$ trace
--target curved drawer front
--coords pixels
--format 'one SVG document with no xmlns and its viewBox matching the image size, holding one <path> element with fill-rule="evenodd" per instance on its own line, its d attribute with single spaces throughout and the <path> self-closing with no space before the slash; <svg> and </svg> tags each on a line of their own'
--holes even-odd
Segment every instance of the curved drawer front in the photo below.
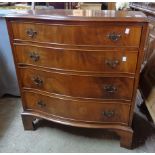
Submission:
<svg viewBox="0 0 155 155">
<path fill-rule="evenodd" d="M 119 123 L 128 124 L 129 117 L 130 105 L 126 104 L 114 103 L 109 103 L 88 101 L 78 101 L 74 100 L 74 101 L 66 99 L 51 97 L 35 93 L 29 92 L 24 92 L 23 95 L 25 103 L 26 109 L 31 110 L 47 113 L 48 115 L 52 115 L 68 119 L 72 119 L 78 121 L 92 122 L 109 123 Z"/>
<path fill-rule="evenodd" d="M 101 26 L 97 25 L 93 26 L 90 22 L 89 25 L 73 25 L 57 24 L 49 25 L 40 23 L 30 23 L 12 22 L 12 24 L 14 39 L 19 39 L 32 41 L 43 42 L 51 43 L 66 44 L 75 45 L 106 46 L 128 46 L 139 47 L 140 38 L 141 34 L 141 26 L 123 26 L 125 25 L 117 26 L 113 26 L 115 25 L 109 26 L 105 26 L 105 23 Z"/>
<path fill-rule="evenodd" d="M 95 50 L 96 51 L 84 50 L 64 49 L 48 48 L 38 47 L 27 45 L 19 45 L 15 46 L 15 53 L 17 61 L 17 63 L 28 64 L 45 67 L 54 68 L 65 70 L 80 71 L 94 72 L 121 73 L 135 73 L 137 61 L 138 52 L 137 51 L 133 51 L 105 50 L 101 51 Z"/>
<path fill-rule="evenodd" d="M 22 87 L 39 89 L 40 90 L 47 91 L 52 93 L 65 95 L 74 97 L 89 98 L 112 99 L 110 100 L 131 100 L 132 98 L 132 94 L 134 82 L 134 78 L 120 77 L 98 77 L 86 75 L 75 75 L 51 72 L 43 71 L 27 67 L 27 68 L 20 69 Z M 129 91 L 124 91 L 127 90 Z"/>
</svg>

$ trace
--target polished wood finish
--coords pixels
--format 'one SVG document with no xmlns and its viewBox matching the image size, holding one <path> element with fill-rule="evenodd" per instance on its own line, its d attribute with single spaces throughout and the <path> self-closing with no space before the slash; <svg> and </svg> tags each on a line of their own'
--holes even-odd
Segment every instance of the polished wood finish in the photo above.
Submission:
<svg viewBox="0 0 155 155">
<path fill-rule="evenodd" d="M 130 108 L 130 105 L 128 104 L 107 103 L 99 102 L 95 102 L 91 100 L 90 101 L 80 100 L 62 99 L 56 96 L 47 96 L 40 94 L 42 93 L 37 93 L 26 91 L 28 92 L 24 92 L 24 98 L 26 105 L 26 109 L 36 111 L 42 112 L 52 116 L 53 115 L 57 117 L 62 117 L 65 119 L 69 120 L 69 119 L 78 121 L 100 123 L 113 123 L 124 124 L 128 125 L 128 120 Z M 125 117 L 124 113 L 126 113 Z M 28 102 L 31 101 L 30 103 Z M 69 113 L 68 111 L 69 108 Z"/>
<path fill-rule="evenodd" d="M 141 12 L 129 11 L 117 11 L 109 10 L 111 11 L 87 10 L 70 10 L 56 9 L 50 10 L 46 9 L 38 9 L 34 10 L 25 10 L 19 11 L 15 13 L 8 14 L 7 13 L 6 18 L 10 18 L 18 20 L 24 19 L 29 20 L 29 19 L 38 20 L 43 19 L 44 21 L 45 22 L 50 20 L 54 21 L 52 23 L 56 21 L 60 22 L 65 21 L 65 22 L 72 21 L 70 22 L 77 21 L 79 22 L 77 24 L 81 22 L 81 21 L 84 22 L 94 21 L 94 22 L 98 21 L 99 23 L 104 21 L 105 22 L 125 22 L 132 23 L 137 22 L 134 24 L 139 23 L 146 22 L 146 18 L 145 14 Z M 117 23 L 118 25 L 120 24 L 118 23 Z"/>
<path fill-rule="evenodd" d="M 132 123 L 133 113 L 137 88 L 139 79 L 140 66 L 143 58 L 143 52 L 148 23 L 142 13 L 138 12 L 105 11 L 75 10 L 37 10 L 33 12 L 29 11 L 22 13 L 8 15 L 7 22 L 15 63 L 21 91 L 24 112 L 22 114 L 23 123 L 26 130 L 33 129 L 35 125 L 33 126 L 35 118 L 40 119 L 44 119 L 63 124 L 73 126 L 89 128 L 97 128 L 108 129 L 117 133 L 120 137 L 121 146 L 128 148 L 132 147 L 132 135 L 133 137 Z"/>
<path fill-rule="evenodd" d="M 21 79 L 21 86 L 25 88 L 32 88 L 41 90 L 49 92 L 56 94 L 60 94 L 62 95 L 78 97 L 85 98 L 94 98 L 103 99 L 120 100 L 124 100 L 131 101 L 132 97 L 132 92 L 134 84 L 134 78 L 119 77 L 115 78 L 111 77 L 102 77 L 86 75 L 76 75 L 72 74 L 55 72 L 43 71 L 40 68 L 39 70 L 34 68 L 33 69 L 29 67 L 21 67 L 23 68 L 19 70 L 19 72 Z M 108 89 L 105 88 L 109 86 L 113 87 Z M 80 85 L 78 82 L 76 81 L 80 81 Z M 126 89 L 129 91 L 124 91 Z"/>
<path fill-rule="evenodd" d="M 104 24 L 100 25 L 101 26 L 95 25 L 78 25 L 58 24 L 47 24 L 45 25 L 41 23 L 37 23 L 33 24 L 33 23 L 16 22 L 12 22 L 12 26 L 13 34 L 15 40 L 27 40 L 37 42 L 43 42 L 59 44 L 80 45 L 102 46 L 128 46 L 139 47 L 140 38 L 141 30 L 141 26 L 131 26 L 127 25 L 123 26 L 104 26 Z M 110 37 L 114 32 L 116 36 L 120 36 L 116 40 L 112 40 Z M 130 33 L 129 35 L 125 33 L 126 29 L 126 28 L 130 29 Z"/>
<path fill-rule="evenodd" d="M 79 71 L 102 73 L 122 73 L 135 74 L 136 68 L 137 63 L 138 51 L 126 51 L 122 49 L 118 50 L 83 50 L 81 49 L 63 48 L 50 47 L 46 48 L 46 47 L 23 44 L 18 44 L 14 46 L 15 50 L 16 59 L 18 64 L 25 65 L 23 64 L 30 65 L 44 67 L 46 67 L 61 70 L 72 71 L 76 71 L 81 72 Z M 122 61 L 123 57 L 127 57 L 127 61 Z"/>
<path fill-rule="evenodd" d="M 25 130 L 35 130 L 33 121 L 34 123 L 34 118 L 41 119 L 45 119 L 54 122 L 59 123 L 70 126 L 79 127 L 84 128 L 107 129 L 113 132 L 116 132 L 120 137 L 120 146 L 123 147 L 130 149 L 132 149 L 132 145 L 133 131 L 130 127 L 124 125 L 120 125 L 108 124 L 110 123 L 106 124 L 94 123 L 93 124 L 88 122 L 80 122 L 72 120 L 62 119 L 64 118 L 59 118 L 54 116 L 50 117 L 49 116 L 45 114 L 39 115 L 38 112 L 28 111 L 26 111 L 21 114 L 23 122 L 23 123 Z"/>
<path fill-rule="evenodd" d="M 34 119 L 35 121 L 36 117 L 34 117 L 27 115 L 23 115 L 22 117 L 23 125 L 25 130 L 34 130 L 35 128 L 34 123 Z"/>
</svg>

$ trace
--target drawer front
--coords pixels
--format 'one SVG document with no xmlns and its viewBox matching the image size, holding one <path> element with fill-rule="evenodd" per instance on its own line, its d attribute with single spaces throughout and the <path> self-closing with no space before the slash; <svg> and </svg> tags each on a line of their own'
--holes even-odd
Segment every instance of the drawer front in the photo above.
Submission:
<svg viewBox="0 0 155 155">
<path fill-rule="evenodd" d="M 102 25 L 104 26 L 94 26 L 90 24 L 88 25 L 65 25 L 61 24 L 58 25 L 54 24 L 52 25 L 33 23 L 28 23 L 12 22 L 12 27 L 13 31 L 14 39 L 19 39 L 33 41 L 52 43 L 64 44 L 77 45 L 109 46 L 130 46 L 139 47 L 140 38 L 141 34 L 141 26 L 123 26 L 125 25 L 117 26 L 105 26 L 105 24 Z"/>
<path fill-rule="evenodd" d="M 128 124 L 129 117 L 130 105 L 126 104 L 113 103 L 95 102 L 89 100 L 89 101 L 74 100 L 62 99 L 57 98 L 43 95 L 35 93 L 29 92 L 24 92 L 24 95 L 23 95 L 26 107 L 26 109 L 31 110 L 42 112 L 63 118 L 70 119 L 78 121 L 92 122 L 109 123 L 119 123 Z"/>
<path fill-rule="evenodd" d="M 132 99 L 132 95 L 134 82 L 134 78 L 120 77 L 98 77 L 86 75 L 75 75 L 60 73 L 53 72 L 47 71 L 49 72 L 30 68 L 26 68 L 20 69 L 21 79 L 22 83 L 22 87 L 39 89 L 45 91 L 51 92 L 52 93 L 65 95 L 74 97 L 89 98 L 112 99 L 110 100 L 130 100 Z"/>
<path fill-rule="evenodd" d="M 135 73 L 137 61 L 138 52 L 136 51 L 128 51 L 108 50 L 100 51 L 102 50 L 97 51 L 97 50 L 93 51 L 89 50 L 83 50 L 65 49 L 47 48 L 24 45 L 19 45 L 15 46 L 15 53 L 17 61 L 17 63 L 28 64 L 45 67 L 61 69 L 65 70 L 80 71 L 94 72 L 123 73 Z"/>
</svg>

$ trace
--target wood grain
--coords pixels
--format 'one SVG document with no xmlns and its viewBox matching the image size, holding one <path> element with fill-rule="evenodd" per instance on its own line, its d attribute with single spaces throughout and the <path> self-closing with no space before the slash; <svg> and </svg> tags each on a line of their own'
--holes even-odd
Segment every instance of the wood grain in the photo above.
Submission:
<svg viewBox="0 0 155 155">
<path fill-rule="evenodd" d="M 40 47 L 32 45 L 21 45 L 19 44 L 14 46 L 17 62 L 18 64 L 27 65 L 32 64 L 30 65 L 45 67 L 56 69 L 68 70 L 73 71 L 81 71 L 101 73 L 129 73 L 134 74 L 136 69 L 137 59 L 138 55 L 138 51 L 125 51 L 124 49 L 120 50 L 91 50 L 73 49 L 63 48 L 47 47 L 49 48 L 44 47 Z M 32 54 L 38 56 L 38 60 L 34 60 L 31 56 Z M 118 63 L 117 64 L 113 66 L 107 63 L 108 62 L 115 63 L 113 62 L 118 61 Z M 124 58 L 127 60 L 123 61 L 123 59 Z"/>
<path fill-rule="evenodd" d="M 132 97 L 132 92 L 134 84 L 134 78 L 130 77 L 131 78 L 118 77 L 112 78 L 114 77 L 98 77 L 86 75 L 85 76 L 81 75 L 76 75 L 64 74 L 56 72 L 49 72 L 29 67 L 22 67 L 19 72 L 20 72 L 21 81 L 23 89 L 24 88 L 32 88 L 41 90 L 49 92 L 56 94 L 60 94 L 74 97 L 91 98 L 96 98 L 114 100 L 126 100 L 131 101 Z M 117 90 L 113 92 L 108 91 L 104 89 L 105 86 L 109 86 L 110 85 L 116 88 Z M 43 81 L 41 85 L 37 85 L 34 79 L 36 79 L 38 78 Z M 129 91 L 124 91 L 125 89 Z"/>
<path fill-rule="evenodd" d="M 79 121 L 89 122 L 112 123 L 128 124 L 128 120 L 130 108 L 130 104 L 124 104 L 108 103 L 100 102 L 84 101 L 83 100 L 79 101 L 74 101 L 70 100 L 51 97 L 35 93 L 25 91 L 24 94 L 24 99 L 26 104 L 26 108 L 29 110 L 44 112 L 51 115 L 57 116 L 61 118 L 62 117 L 66 119 L 69 119 Z M 109 115 L 109 116 L 104 115 L 104 112 L 113 112 L 113 115 Z M 41 107 L 38 103 L 39 101 L 43 103 L 45 105 Z M 122 115 L 126 112 L 126 116 Z"/>
<path fill-rule="evenodd" d="M 47 43 L 48 42 L 63 44 L 76 45 L 92 45 L 113 46 L 128 46 L 139 47 L 140 38 L 141 30 L 141 26 L 127 26 L 129 25 L 123 26 L 107 26 L 103 24 L 102 26 L 84 25 L 73 25 L 61 24 L 55 25 L 57 24 L 51 24 L 35 23 L 14 22 L 12 23 L 12 27 L 14 38 L 15 39 L 19 39 L 32 41 L 43 42 Z M 120 37 L 117 41 L 113 41 L 108 38 L 108 35 L 112 34 L 113 33 L 114 33 L 121 36 Z M 30 37 L 27 35 L 27 31 L 31 29 L 34 32 L 36 32 L 36 36 L 35 34 L 34 37 Z M 126 28 L 130 29 L 129 35 L 125 33 L 126 29 Z"/>
</svg>

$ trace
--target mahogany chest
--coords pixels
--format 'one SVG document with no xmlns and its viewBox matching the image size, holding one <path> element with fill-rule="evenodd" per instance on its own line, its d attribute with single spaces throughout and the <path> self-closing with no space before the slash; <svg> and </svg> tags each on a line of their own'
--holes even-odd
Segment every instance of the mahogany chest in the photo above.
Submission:
<svg viewBox="0 0 155 155">
<path fill-rule="evenodd" d="M 129 148 L 132 144 L 132 139 L 133 135 L 132 124 L 133 113 L 141 63 L 143 58 L 143 51 L 146 35 L 148 22 L 146 20 L 145 15 L 140 12 L 115 11 L 67 10 L 41 10 L 31 11 L 32 10 L 19 13 L 11 14 L 6 17 L 13 53 L 22 98 L 23 108 L 22 118 L 25 130 L 32 130 L 34 127 L 34 120 L 40 118 L 67 125 L 79 127 L 92 128 L 99 128 L 108 129 L 116 132 L 120 137 L 121 146 Z"/>
</svg>

